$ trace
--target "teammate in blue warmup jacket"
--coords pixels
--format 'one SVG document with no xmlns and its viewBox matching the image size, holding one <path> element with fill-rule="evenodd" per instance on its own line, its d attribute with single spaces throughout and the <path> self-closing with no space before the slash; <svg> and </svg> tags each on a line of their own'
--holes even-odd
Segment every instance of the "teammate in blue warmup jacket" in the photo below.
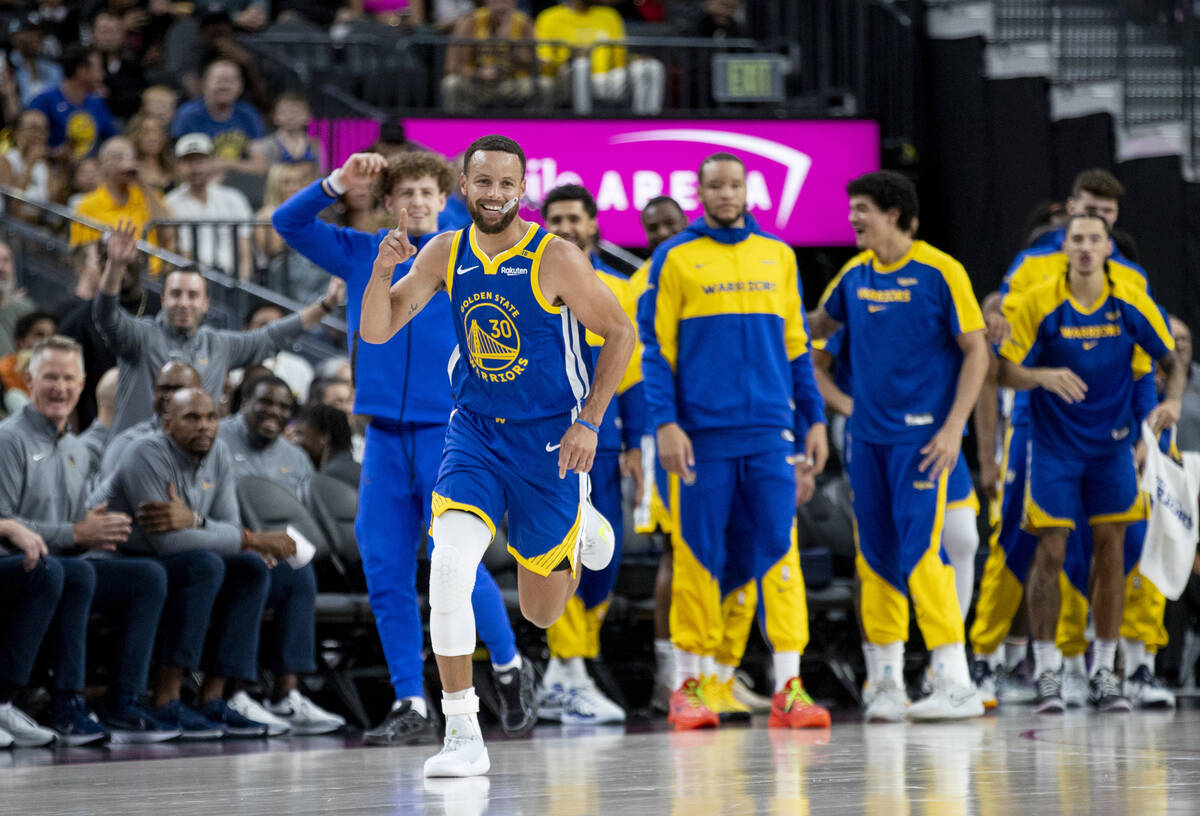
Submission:
<svg viewBox="0 0 1200 816">
<path fill-rule="evenodd" d="M 435 297 L 419 317 L 383 345 L 361 344 L 358 329 L 362 300 L 379 243 L 389 230 L 372 234 L 329 224 L 316 216 L 348 188 L 376 184 L 389 211 L 407 208 L 410 235 L 416 247 L 424 247 L 437 233 L 437 223 L 454 177 L 446 161 L 428 152 L 404 152 L 388 160 L 374 153 L 355 154 L 328 178 L 311 184 L 279 207 L 272 218 L 276 230 L 293 249 L 347 282 L 347 315 L 349 351 L 355 378 L 355 413 L 372 417 L 367 432 L 355 530 L 376 621 L 397 701 L 385 722 L 365 734 L 366 741 L 375 744 L 429 743 L 436 740 L 423 693 L 422 627 L 416 584 L 417 554 L 424 531 L 429 527 L 430 500 L 452 405 L 446 365 L 455 341 L 448 297 Z M 502 708 L 503 725 L 509 733 L 520 733 L 532 726 L 533 669 L 516 651 L 514 636 L 498 586 L 482 564 L 477 569 L 472 599 L 481 638 L 490 651 Z M 392 277 L 401 279 L 412 265 L 407 261 L 396 266 Z"/>
</svg>

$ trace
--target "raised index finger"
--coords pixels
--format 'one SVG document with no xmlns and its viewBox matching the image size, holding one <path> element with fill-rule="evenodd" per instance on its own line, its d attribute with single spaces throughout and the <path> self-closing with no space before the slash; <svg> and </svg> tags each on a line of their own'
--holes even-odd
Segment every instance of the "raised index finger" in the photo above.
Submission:
<svg viewBox="0 0 1200 816">
<path fill-rule="evenodd" d="M 397 229 L 400 234 L 406 237 L 407 235 L 407 228 L 408 214 L 406 208 L 401 208 L 398 213 L 398 220 Z"/>
</svg>

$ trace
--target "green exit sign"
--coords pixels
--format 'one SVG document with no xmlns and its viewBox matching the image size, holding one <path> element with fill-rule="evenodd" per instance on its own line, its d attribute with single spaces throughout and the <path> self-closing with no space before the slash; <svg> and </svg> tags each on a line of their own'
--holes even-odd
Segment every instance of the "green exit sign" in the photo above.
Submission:
<svg viewBox="0 0 1200 816">
<path fill-rule="evenodd" d="M 784 102 L 784 77 L 788 61 L 784 56 L 767 54 L 717 54 L 712 57 L 713 95 L 718 102 Z"/>
</svg>

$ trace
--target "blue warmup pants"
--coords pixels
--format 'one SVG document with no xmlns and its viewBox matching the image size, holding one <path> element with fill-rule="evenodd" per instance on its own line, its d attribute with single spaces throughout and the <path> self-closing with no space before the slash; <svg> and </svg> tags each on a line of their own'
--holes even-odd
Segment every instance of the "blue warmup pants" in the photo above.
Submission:
<svg viewBox="0 0 1200 816">
<path fill-rule="evenodd" d="M 63 570 L 59 560 L 49 557 L 41 559 L 32 571 L 26 572 L 23 567 L 23 555 L 0 556 L 0 681 L 12 686 L 22 687 L 28 684 L 38 651 L 54 617 L 63 589 Z"/>
<path fill-rule="evenodd" d="M 111 695 L 115 698 L 139 697 L 146 691 L 148 672 L 161 613 L 167 593 L 168 575 L 160 562 L 147 558 L 95 558 L 64 557 L 58 559 L 64 570 L 64 585 L 55 620 L 54 687 L 57 692 L 82 693 L 86 680 L 88 622 L 92 611 L 100 612 L 113 624 L 117 633 L 116 650 L 112 664 Z"/>
<path fill-rule="evenodd" d="M 368 425 L 355 530 L 372 608 L 397 699 L 423 695 L 423 630 L 416 584 L 417 555 L 430 520 L 432 491 L 437 479 L 445 437 L 446 426 L 402 424 L 376 418 Z M 504 664 L 516 656 L 515 639 L 504 602 L 495 581 L 481 564 L 477 571 L 472 600 L 478 634 L 489 650 L 493 663 Z"/>
</svg>

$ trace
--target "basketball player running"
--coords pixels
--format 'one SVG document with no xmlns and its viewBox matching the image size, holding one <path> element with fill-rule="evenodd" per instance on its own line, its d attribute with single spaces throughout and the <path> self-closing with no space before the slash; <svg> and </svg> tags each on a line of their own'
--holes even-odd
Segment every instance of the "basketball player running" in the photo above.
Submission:
<svg viewBox="0 0 1200 816">
<path fill-rule="evenodd" d="M 438 222 L 457 174 L 443 158 L 424 151 L 407 151 L 387 159 L 375 153 L 353 154 L 335 173 L 304 188 L 281 205 L 272 217 L 276 228 L 289 245 L 326 270 L 346 281 L 349 354 L 355 365 L 355 414 L 370 416 L 355 529 L 371 603 L 396 699 L 383 723 L 363 734 L 365 743 L 382 745 L 435 743 L 437 734 L 427 712 L 423 686 L 423 634 L 417 586 L 417 554 L 429 522 L 429 505 L 452 403 L 444 364 L 455 345 L 448 297 L 436 296 L 422 314 L 384 345 L 359 344 L 360 306 L 379 244 L 389 230 L 370 233 L 326 223 L 317 217 L 340 193 L 369 191 L 375 185 L 389 213 L 406 208 L 409 239 L 419 250 L 439 232 Z M 533 666 L 519 654 L 501 594 L 491 574 L 480 564 L 471 602 L 480 620 L 480 635 L 490 654 L 504 731 L 514 737 L 533 727 Z M 394 276 L 404 277 L 410 264 L 397 265 Z"/>
<path fill-rule="evenodd" d="M 466 149 L 459 184 L 474 222 L 469 228 L 436 236 L 418 254 L 408 275 L 392 284 L 392 269 L 417 253 L 407 236 L 407 212 L 401 208 L 397 226 L 380 244 L 372 278 L 364 293 L 360 329 L 363 341 L 383 344 L 444 288 L 449 295 L 458 345 L 450 364 L 455 400 L 433 500 L 430 631 L 442 685 L 446 731 L 443 751 L 425 762 L 425 776 L 474 776 L 486 773 L 491 763 L 477 722 L 478 701 L 473 688 L 471 658 L 477 640 L 470 598 L 476 570 L 504 512 L 508 510 L 509 549 L 518 561 L 518 593 L 523 616 L 545 629 L 559 617 L 579 582 L 581 565 L 597 571 L 608 565 L 614 548 L 610 527 L 587 501 L 588 477 L 597 445 L 597 430 L 636 344 L 634 330 L 611 291 L 596 276 L 587 257 L 578 248 L 517 217 L 517 205 L 525 191 L 525 156 L 517 142 L 494 134 L 477 140 Z M 585 328 L 605 340 L 594 366 L 582 343 Z"/>
</svg>

